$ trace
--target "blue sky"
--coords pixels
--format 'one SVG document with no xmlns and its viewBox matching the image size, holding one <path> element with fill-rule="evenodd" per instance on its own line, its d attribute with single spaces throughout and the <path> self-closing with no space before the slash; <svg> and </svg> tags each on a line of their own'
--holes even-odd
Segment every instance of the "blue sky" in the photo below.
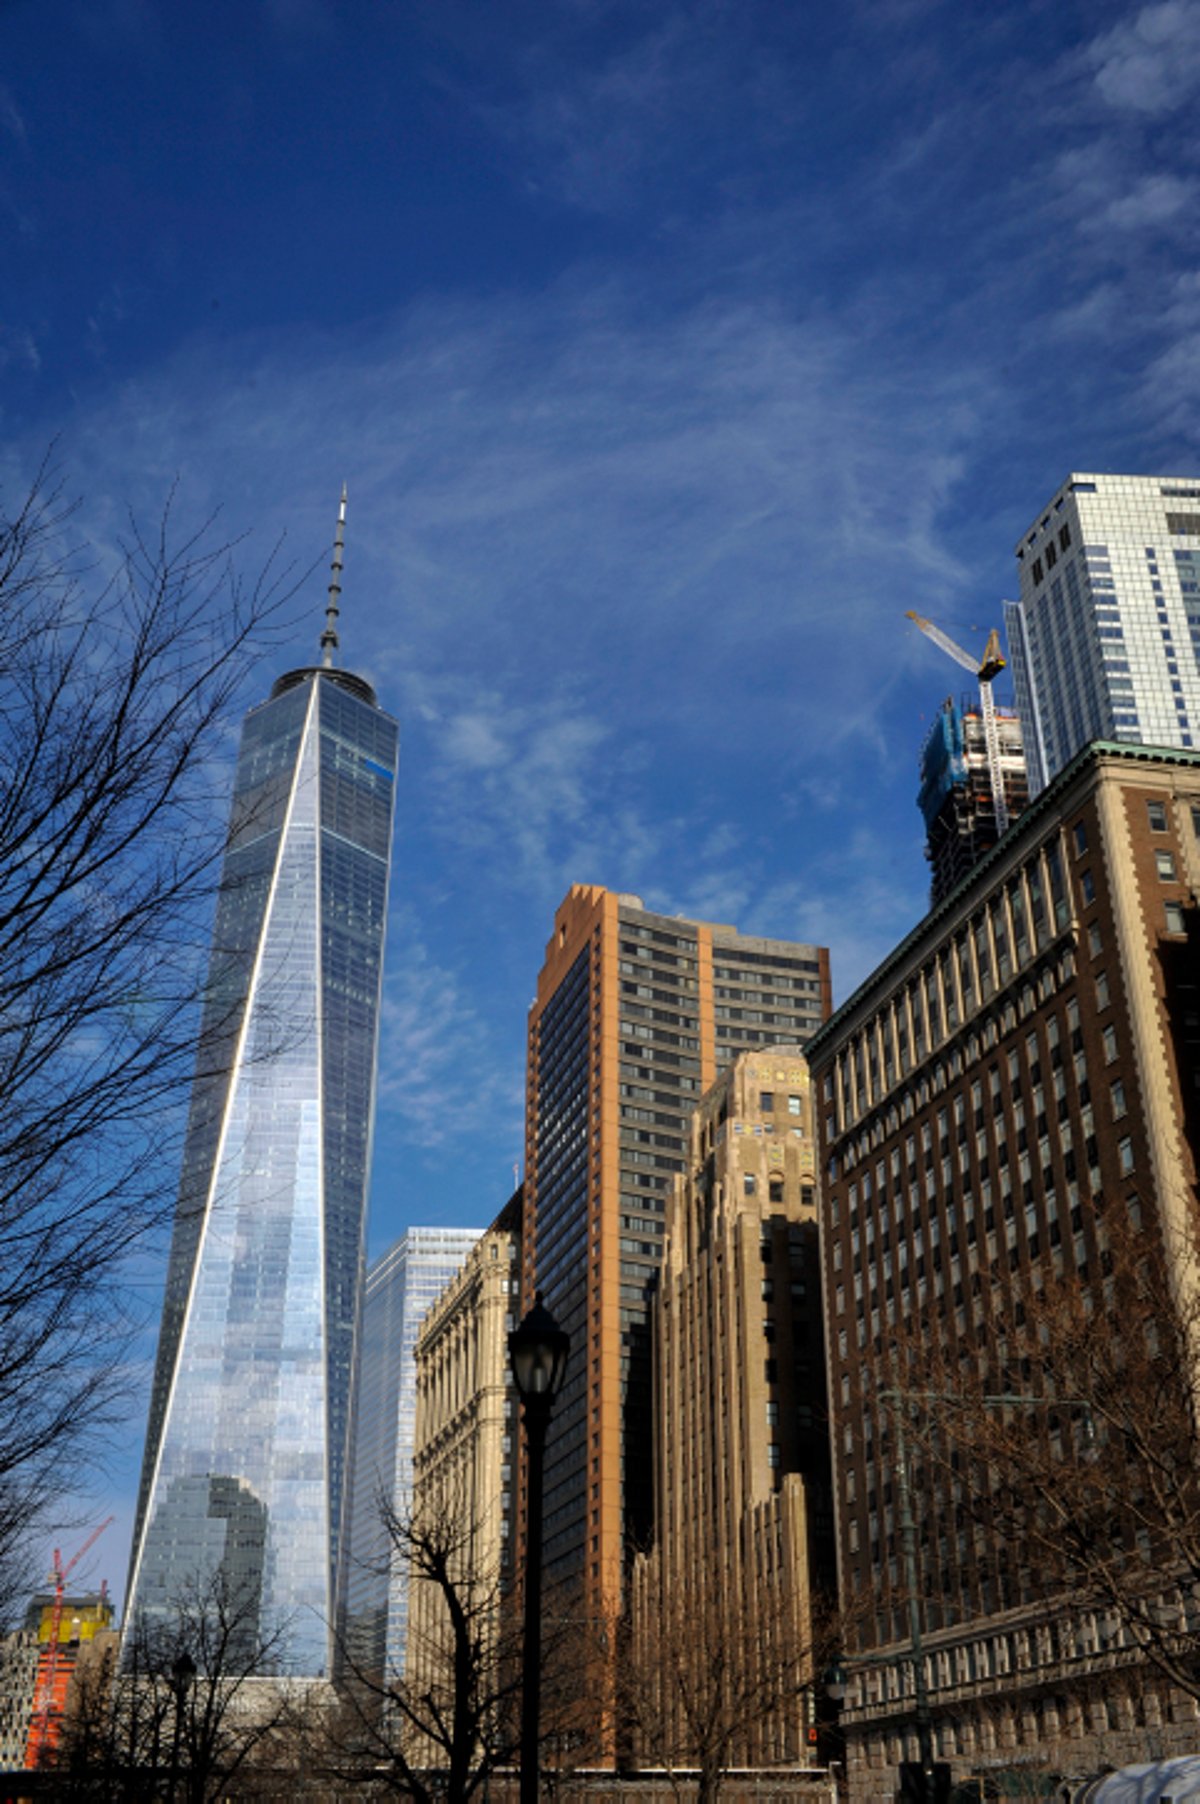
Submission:
<svg viewBox="0 0 1200 1804">
<path fill-rule="evenodd" d="M 13 493 L 50 440 L 101 545 L 130 505 L 152 516 L 178 475 L 182 520 L 220 509 L 251 570 L 281 534 L 310 579 L 310 618 L 261 676 L 314 655 L 337 493 L 350 485 L 342 645 L 401 721 L 402 751 L 371 1240 L 376 1253 L 409 1223 L 484 1223 L 505 1200 L 520 1151 L 524 1021 L 556 904 L 572 880 L 637 891 L 652 906 L 829 944 L 840 998 L 922 913 L 927 891 L 914 773 L 929 718 L 960 676 L 903 618 L 914 607 L 978 646 L 1014 585 L 1013 543 L 1070 468 L 1196 472 L 1200 389 L 1200 274 L 1196 271 L 1200 3 L 962 6 L 928 0 L 847 0 L 842 6 L 613 0 L 341 1 L 6 0 L 0 7 L 0 475 Z"/>
</svg>

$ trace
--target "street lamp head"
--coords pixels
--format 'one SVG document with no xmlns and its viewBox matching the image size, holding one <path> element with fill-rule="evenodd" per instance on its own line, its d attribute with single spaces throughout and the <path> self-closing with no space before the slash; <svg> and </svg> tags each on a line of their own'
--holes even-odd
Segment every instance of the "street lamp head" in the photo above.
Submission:
<svg viewBox="0 0 1200 1804">
<path fill-rule="evenodd" d="M 182 1693 L 189 1689 L 195 1679 L 197 1671 L 196 1663 L 188 1651 L 184 1649 L 178 1653 L 172 1663 L 172 1677 L 176 1688 Z"/>
<path fill-rule="evenodd" d="M 822 1674 L 822 1686 L 828 1698 L 835 1703 L 841 1703 L 845 1698 L 847 1690 L 847 1681 L 845 1671 L 839 1663 L 834 1662 Z"/>
<path fill-rule="evenodd" d="M 539 1400 L 551 1403 L 561 1387 L 569 1348 L 569 1336 L 555 1321 L 543 1304 L 542 1293 L 537 1292 L 534 1304 L 516 1329 L 508 1334 L 509 1358 L 518 1390 L 524 1401 Z"/>
</svg>

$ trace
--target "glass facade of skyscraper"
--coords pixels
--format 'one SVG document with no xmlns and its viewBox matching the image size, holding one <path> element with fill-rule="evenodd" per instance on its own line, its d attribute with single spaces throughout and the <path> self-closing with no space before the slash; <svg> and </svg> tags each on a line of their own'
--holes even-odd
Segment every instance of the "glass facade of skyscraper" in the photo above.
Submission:
<svg viewBox="0 0 1200 1804">
<path fill-rule="evenodd" d="M 408 1578 L 406 1563 L 385 1530 L 381 1504 L 403 1522 L 411 1502 L 416 1400 L 416 1344 L 425 1313 L 463 1266 L 483 1230 L 414 1227 L 372 1266 L 366 1278 L 344 1592 L 346 1645 L 353 1668 L 377 1676 L 403 1674 L 407 1646 Z"/>
<path fill-rule="evenodd" d="M 128 1619 L 169 1618 L 178 1599 L 220 1574 L 251 1635 L 282 1630 L 280 1666 L 314 1677 L 329 1672 L 340 1554 L 371 1135 L 398 734 L 366 683 L 344 671 L 320 667 L 287 675 L 244 723 L 171 1253 L 133 1551 Z"/>
<path fill-rule="evenodd" d="M 1129 476 L 1073 473 L 1016 548 L 1020 582 L 1020 600 L 1004 604 L 1017 706 L 1022 722 L 1031 793 L 1037 793 L 1087 743 L 1099 739 L 1185 748 L 1200 745 L 1200 478 Z"/>
</svg>

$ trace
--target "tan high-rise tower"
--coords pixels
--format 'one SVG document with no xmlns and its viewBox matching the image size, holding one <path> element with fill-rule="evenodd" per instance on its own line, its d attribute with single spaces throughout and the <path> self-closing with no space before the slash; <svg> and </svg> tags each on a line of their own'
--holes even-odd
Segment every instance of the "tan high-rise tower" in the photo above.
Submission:
<svg viewBox="0 0 1200 1804">
<path fill-rule="evenodd" d="M 692 1120 L 687 1171 L 675 1179 L 668 1207 L 662 1276 L 655 1298 L 655 1545 L 634 1571 L 636 1679 L 651 1692 L 641 1762 L 700 1764 L 697 1720 L 735 1737 L 729 1749 L 739 1765 L 792 1764 L 806 1760 L 813 1671 L 819 1667 L 819 1594 L 831 1601 L 836 1589 L 816 1196 L 816 1163 L 808 1069 L 799 1047 L 783 1045 L 743 1054 L 707 1094 Z"/>
</svg>

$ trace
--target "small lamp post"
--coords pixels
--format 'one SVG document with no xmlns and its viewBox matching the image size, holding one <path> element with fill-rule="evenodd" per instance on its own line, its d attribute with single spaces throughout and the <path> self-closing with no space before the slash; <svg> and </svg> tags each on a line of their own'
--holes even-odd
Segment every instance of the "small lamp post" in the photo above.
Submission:
<svg viewBox="0 0 1200 1804">
<path fill-rule="evenodd" d="M 563 1380 L 569 1347 L 569 1335 L 555 1323 L 538 1292 L 533 1306 L 508 1338 L 510 1362 L 523 1407 L 527 1452 L 526 1552 L 524 1574 L 524 1631 L 522 1661 L 522 1705 L 520 1751 L 520 1804 L 537 1804 L 539 1771 L 538 1733 L 540 1705 L 542 1524 L 545 1437 L 552 1407 Z"/>
<path fill-rule="evenodd" d="M 826 1695 L 833 1704 L 840 1706 L 846 1697 L 847 1689 L 847 1676 L 839 1662 L 835 1660 L 822 1674 L 821 1683 Z"/>
<path fill-rule="evenodd" d="M 174 1700 L 174 1725 L 172 1743 L 169 1797 L 173 1801 L 176 1796 L 179 1767 L 179 1753 L 182 1723 L 186 1697 L 195 1679 L 197 1670 L 195 1661 L 187 1650 L 183 1649 L 176 1656 L 172 1663 L 169 1684 Z"/>
</svg>

